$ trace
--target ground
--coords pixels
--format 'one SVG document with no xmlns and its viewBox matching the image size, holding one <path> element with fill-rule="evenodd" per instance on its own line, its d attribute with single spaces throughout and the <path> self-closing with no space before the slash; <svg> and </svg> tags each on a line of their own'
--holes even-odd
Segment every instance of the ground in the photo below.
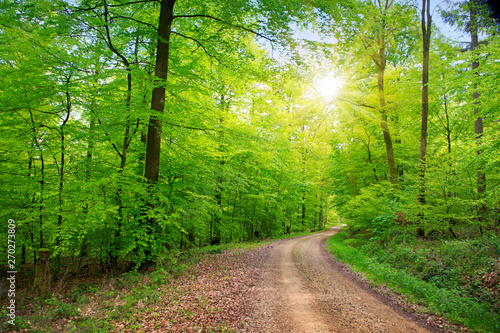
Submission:
<svg viewBox="0 0 500 333">
<path fill-rule="evenodd" d="M 257 332 L 449 332 L 442 329 L 440 318 L 416 314 L 416 307 L 403 303 L 401 298 L 373 287 L 364 279 L 350 271 L 347 266 L 338 262 L 325 248 L 325 240 L 340 230 L 339 226 L 325 231 L 305 236 L 275 241 L 258 247 L 228 250 L 218 254 L 206 255 L 177 278 L 163 273 L 130 276 L 108 281 L 106 285 L 93 289 L 93 293 L 75 297 L 68 305 L 68 297 L 55 297 L 44 305 L 31 307 L 29 323 L 31 330 L 55 332 Z"/>
<path fill-rule="evenodd" d="M 324 244 L 325 240 L 341 228 L 335 227 L 326 231 L 307 236 L 277 241 L 261 247 L 249 250 L 230 250 L 211 258 L 207 258 L 190 269 L 177 281 L 169 286 L 175 289 L 167 302 L 155 306 L 153 314 L 145 318 L 139 326 L 146 332 L 191 332 L 227 331 L 242 332 L 426 332 L 439 332 L 437 323 L 402 308 L 390 297 L 379 293 L 333 258 L 326 250 Z M 126 332 L 127 326 L 118 324 L 115 331 Z"/>
</svg>

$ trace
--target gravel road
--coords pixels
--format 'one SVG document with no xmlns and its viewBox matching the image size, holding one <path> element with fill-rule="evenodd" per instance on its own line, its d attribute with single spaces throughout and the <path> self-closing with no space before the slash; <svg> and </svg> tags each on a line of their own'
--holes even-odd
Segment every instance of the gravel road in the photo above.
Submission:
<svg viewBox="0 0 500 333">
<path fill-rule="evenodd" d="M 371 332 L 434 332 L 431 328 L 425 327 L 425 322 L 420 322 L 394 305 L 387 299 L 368 288 L 344 271 L 325 249 L 324 243 L 326 239 L 339 231 L 341 227 L 334 227 L 326 231 L 311 235 L 280 241 L 270 249 L 270 253 L 262 272 L 258 306 L 260 326 L 266 332 Z"/>
</svg>

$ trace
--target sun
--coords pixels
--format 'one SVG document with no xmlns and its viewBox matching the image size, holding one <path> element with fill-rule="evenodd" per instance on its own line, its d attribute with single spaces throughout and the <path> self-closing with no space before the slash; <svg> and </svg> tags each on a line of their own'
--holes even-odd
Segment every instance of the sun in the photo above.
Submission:
<svg viewBox="0 0 500 333">
<path fill-rule="evenodd" d="M 344 84 L 342 78 L 336 76 L 331 72 L 324 76 L 316 82 L 316 89 L 319 94 L 324 97 L 330 99 L 336 97 L 339 93 Z"/>
</svg>

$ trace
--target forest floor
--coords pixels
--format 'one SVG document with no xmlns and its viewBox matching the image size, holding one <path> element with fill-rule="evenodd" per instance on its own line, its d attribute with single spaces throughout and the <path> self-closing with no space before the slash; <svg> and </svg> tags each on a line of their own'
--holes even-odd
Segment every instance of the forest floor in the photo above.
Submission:
<svg viewBox="0 0 500 333">
<path fill-rule="evenodd" d="M 416 306 L 408 305 L 400 298 L 381 288 L 373 287 L 361 277 L 351 272 L 346 265 L 339 263 L 326 251 L 324 243 L 327 238 L 339 231 L 341 227 L 334 227 L 328 230 L 310 235 L 276 241 L 257 247 L 227 250 L 221 253 L 202 256 L 200 261 L 186 269 L 184 273 L 176 278 L 163 272 L 132 275 L 92 288 L 86 293 L 55 296 L 41 305 L 33 306 L 23 312 L 22 332 L 224 332 L 444 332 L 453 332 L 442 329 L 442 320 L 433 316 L 418 314 Z"/>
</svg>

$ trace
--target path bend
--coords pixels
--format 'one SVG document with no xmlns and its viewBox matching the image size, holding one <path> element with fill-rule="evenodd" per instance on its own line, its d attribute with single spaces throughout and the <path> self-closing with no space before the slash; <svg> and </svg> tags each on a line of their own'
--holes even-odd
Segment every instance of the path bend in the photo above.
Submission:
<svg viewBox="0 0 500 333">
<path fill-rule="evenodd" d="M 422 322 L 418 322 L 415 318 L 393 305 L 382 296 L 353 279 L 342 270 L 325 248 L 325 240 L 339 231 L 342 227 L 334 227 L 329 230 L 311 235 L 279 241 L 272 249 L 264 268 L 260 297 L 260 317 L 267 332 L 335 332 L 342 333 L 365 332 L 412 332 L 421 333 L 433 331 Z"/>
</svg>

